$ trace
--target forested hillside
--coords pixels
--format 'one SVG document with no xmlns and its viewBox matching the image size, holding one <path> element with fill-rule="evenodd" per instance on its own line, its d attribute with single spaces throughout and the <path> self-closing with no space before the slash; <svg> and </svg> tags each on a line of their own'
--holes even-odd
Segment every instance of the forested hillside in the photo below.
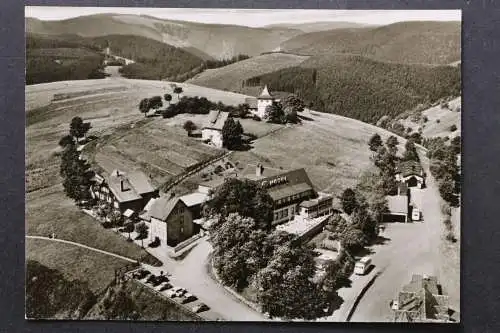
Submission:
<svg viewBox="0 0 500 333">
<path fill-rule="evenodd" d="M 384 26 L 353 29 L 339 29 L 302 34 L 286 41 L 281 45 L 282 50 L 296 53 L 314 55 L 343 53 L 368 57 L 381 61 L 414 64 L 448 64 L 460 60 L 461 50 L 461 29 L 460 22 L 400 22 Z"/>
<path fill-rule="evenodd" d="M 262 86 L 267 83 L 271 90 L 295 93 L 305 100 L 311 108 L 320 111 L 342 115 L 368 122 L 373 124 L 384 115 L 393 117 L 422 103 L 435 101 L 446 96 L 459 96 L 461 84 L 460 68 L 448 66 L 435 67 L 419 65 L 405 65 L 380 62 L 358 56 L 337 56 L 312 57 L 297 67 L 287 68 L 252 78 L 246 81 L 246 86 Z"/>
<path fill-rule="evenodd" d="M 33 84 L 58 81 L 69 80 L 96 79 L 105 77 L 102 71 L 104 56 L 98 52 L 98 48 L 80 38 L 73 36 L 65 36 L 51 37 L 29 34 L 26 38 L 26 84 Z"/>
<path fill-rule="evenodd" d="M 157 79 L 173 77 L 188 72 L 201 65 L 203 60 L 181 48 L 176 47 L 147 38 L 138 36 L 128 35 L 110 35 L 86 39 L 94 45 L 102 49 L 110 42 L 112 54 L 134 60 L 136 63 L 128 65 L 123 68 L 122 73 L 125 77 L 147 79 Z"/>
</svg>

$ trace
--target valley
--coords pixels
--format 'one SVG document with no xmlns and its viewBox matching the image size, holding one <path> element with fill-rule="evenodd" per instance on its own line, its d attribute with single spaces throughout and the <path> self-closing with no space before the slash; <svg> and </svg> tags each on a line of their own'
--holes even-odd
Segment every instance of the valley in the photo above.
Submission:
<svg viewBox="0 0 500 333">
<path fill-rule="evenodd" d="M 402 22 L 377 25 L 348 22 L 275 23 L 256 27 L 162 19 L 146 15 L 98 14 L 55 21 L 26 18 L 27 46 L 26 99 L 26 258 L 29 263 L 30 314 L 58 319 L 225 320 L 289 320 L 264 310 L 262 298 L 277 299 L 271 287 L 263 295 L 256 287 L 264 273 L 282 280 L 287 297 L 280 306 L 283 310 L 295 295 L 295 280 L 313 272 L 306 280 L 323 294 L 329 274 L 336 274 L 328 292 L 328 311 L 319 307 L 309 314 L 293 314 L 297 320 L 344 321 L 390 321 L 392 313 L 386 304 L 414 274 L 438 276 L 454 311 L 459 311 L 460 207 L 444 206 L 442 180 L 430 174 L 444 161 L 427 158 L 426 139 L 461 136 L 461 111 L 460 22 Z M 209 308 L 200 316 L 184 294 L 173 296 L 135 278 L 118 282 L 116 273 L 136 265 L 153 276 L 167 276 L 172 289 L 185 288 Z M 79 159 L 85 160 L 97 175 L 85 191 L 93 197 L 76 203 L 67 196 L 85 175 L 70 177 L 69 165 L 79 172 Z M 276 226 L 322 219 L 328 217 L 314 227 L 311 239 L 290 231 L 275 235 Z M 75 116 L 91 124 L 84 136 L 69 134 L 69 144 L 59 141 L 70 132 Z M 386 215 L 406 214 L 403 221 L 412 223 L 410 209 L 420 209 L 426 218 L 412 224 L 387 222 Z M 423 172 L 404 181 L 399 166 L 409 161 L 417 163 Z M 362 277 L 353 276 L 354 267 L 365 253 L 375 261 Z M 388 197 L 407 195 L 406 212 L 394 212 Z M 448 217 L 459 238 L 451 241 L 443 228 Z M 322 262 L 307 251 L 307 243 L 322 249 Z M 242 205 L 241 219 L 221 214 Z M 215 195 L 228 195 L 220 208 L 211 207 Z M 227 282 L 242 272 L 250 272 L 247 281 Z M 128 177 L 135 172 L 145 176 L 138 186 Z M 279 271 L 298 257 L 295 271 Z M 120 199 L 118 194 L 136 195 L 139 199 Z M 366 288 L 365 282 L 378 274 L 377 280 Z M 324 252 L 344 260 L 324 259 Z M 349 199 L 358 206 L 348 213 Z M 404 195 L 400 184 L 413 187 Z M 428 176 L 427 185 L 413 183 Z M 120 223 L 112 220 L 112 213 L 119 213 Z M 360 185 L 368 187 L 368 194 L 359 192 Z M 236 232 L 223 228 L 231 222 Z M 258 214 L 269 211 L 270 220 Z M 220 241 L 216 232 L 227 232 Z M 354 197 L 344 197 L 349 188 Z M 340 215 L 345 223 L 335 222 Z"/>
</svg>

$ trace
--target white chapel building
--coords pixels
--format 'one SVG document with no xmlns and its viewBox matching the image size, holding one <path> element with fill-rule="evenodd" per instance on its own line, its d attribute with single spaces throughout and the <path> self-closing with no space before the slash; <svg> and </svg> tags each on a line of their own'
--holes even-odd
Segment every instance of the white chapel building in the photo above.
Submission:
<svg viewBox="0 0 500 333">
<path fill-rule="evenodd" d="M 249 105 L 249 109 L 252 114 L 257 116 L 262 119 L 266 118 L 265 117 L 266 107 L 270 105 L 274 102 L 280 101 L 272 95 L 269 91 L 267 85 L 266 85 L 260 95 L 256 98 L 248 98 L 244 101 Z"/>
</svg>

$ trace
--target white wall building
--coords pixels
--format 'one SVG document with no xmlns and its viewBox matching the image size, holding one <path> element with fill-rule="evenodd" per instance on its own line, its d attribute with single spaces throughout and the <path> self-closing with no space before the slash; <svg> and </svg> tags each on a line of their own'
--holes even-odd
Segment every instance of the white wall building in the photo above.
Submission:
<svg viewBox="0 0 500 333">
<path fill-rule="evenodd" d="M 229 113 L 216 110 L 212 110 L 209 114 L 207 120 L 202 128 L 202 140 L 207 142 L 212 145 L 219 148 L 223 148 L 223 142 L 222 129 L 225 123 L 229 116 Z"/>
</svg>

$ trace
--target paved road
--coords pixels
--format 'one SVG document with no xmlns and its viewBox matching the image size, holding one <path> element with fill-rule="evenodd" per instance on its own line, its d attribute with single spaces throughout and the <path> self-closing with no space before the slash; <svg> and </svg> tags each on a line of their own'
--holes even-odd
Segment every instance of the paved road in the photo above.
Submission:
<svg viewBox="0 0 500 333">
<path fill-rule="evenodd" d="M 428 159 L 421 155 L 422 164 L 427 174 L 427 188 L 421 190 L 412 188 L 412 199 L 423 212 L 424 222 L 416 222 L 405 224 L 390 224 L 381 236 L 388 238 L 386 245 L 377 245 L 372 248 L 376 251 L 372 256 L 377 269 L 383 269 L 382 273 L 360 301 L 350 321 L 392 321 L 393 317 L 389 307 L 390 300 L 394 298 L 401 287 L 409 282 L 413 273 L 435 275 L 439 278 L 441 261 L 447 259 L 442 257 L 439 250 L 443 228 L 440 205 L 441 199 L 434 179 L 430 176 Z"/>
<path fill-rule="evenodd" d="M 225 320 L 238 321 L 262 321 L 267 319 L 262 314 L 249 307 L 234 296 L 218 283 L 212 279 L 207 270 L 208 258 L 212 248 L 206 238 L 202 238 L 183 260 L 179 261 L 170 258 L 165 254 L 154 254 L 165 263 L 164 268 L 153 268 L 154 272 L 163 269 L 170 273 L 173 284 L 186 288 L 189 292 L 194 294 L 203 302 L 210 306 L 213 311 L 221 315 Z"/>
</svg>

